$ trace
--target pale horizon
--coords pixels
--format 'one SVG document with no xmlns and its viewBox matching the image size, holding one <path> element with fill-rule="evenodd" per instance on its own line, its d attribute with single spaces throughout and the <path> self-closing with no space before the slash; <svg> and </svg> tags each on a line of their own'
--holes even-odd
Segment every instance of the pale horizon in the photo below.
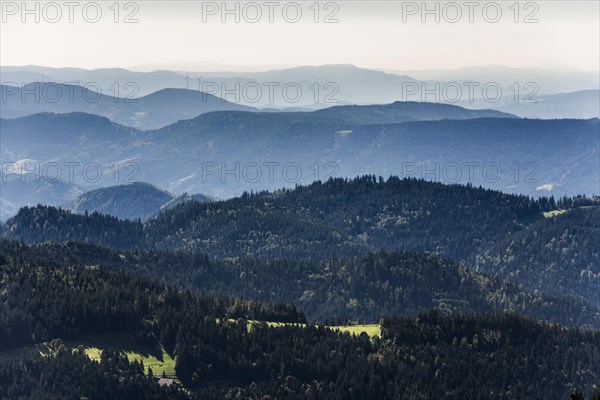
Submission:
<svg viewBox="0 0 600 400">
<path fill-rule="evenodd" d="M 69 65 L 61 66 L 34 64 L 8 65 L 0 64 L 0 68 L 4 68 L 25 69 L 31 67 L 35 67 L 55 69 L 79 69 L 89 71 L 120 69 L 135 72 L 156 72 L 165 71 L 177 73 L 183 73 L 187 72 L 194 73 L 206 72 L 215 73 L 221 72 L 226 73 L 256 73 L 298 68 L 311 67 L 340 66 L 346 65 L 362 69 L 366 69 L 380 71 L 392 74 L 401 74 L 413 72 L 438 71 L 447 71 L 448 72 L 474 68 L 480 69 L 491 68 L 526 69 L 532 69 L 562 72 L 576 71 L 580 72 L 589 73 L 600 72 L 600 70 L 587 70 L 573 65 L 561 64 L 514 65 L 494 64 L 466 65 L 454 68 L 425 67 L 421 68 L 403 70 L 399 70 L 383 67 L 375 67 L 359 65 L 348 63 L 305 64 L 293 65 L 225 65 L 221 68 L 209 67 L 205 68 L 197 67 L 184 68 L 185 62 L 173 62 L 171 66 L 165 65 L 163 68 L 159 62 L 146 64 L 130 66 L 115 66 L 113 65 L 101 66 L 93 68 L 79 65 Z"/>
<path fill-rule="evenodd" d="M 499 65 L 517 68 L 564 64 L 586 71 L 600 71 L 599 2 L 582 1 L 578 2 L 552 1 L 535 2 L 537 9 L 519 9 L 518 22 L 508 3 L 502 2 L 500 18 L 494 23 L 486 22 L 481 11 L 473 11 L 473 23 L 468 21 L 467 10 L 463 9 L 458 22 L 447 22 L 452 17 L 451 10 L 438 13 L 440 22 L 418 10 L 404 10 L 400 3 L 359 1 L 319 3 L 336 5 L 337 9 L 319 9 L 318 24 L 308 3 L 302 3 L 302 18 L 296 23 L 286 22 L 279 13 L 273 12 L 273 23 L 267 22 L 265 9 L 258 23 L 247 23 L 245 13 L 239 12 L 240 23 L 220 11 L 210 16 L 200 3 L 182 2 L 143 2 L 135 2 L 137 9 L 120 10 L 117 24 L 108 4 L 102 5 L 102 16 L 97 23 L 86 22 L 76 10 L 73 14 L 73 23 L 68 22 L 66 10 L 62 10 L 61 18 L 55 23 L 48 22 L 54 15 L 51 10 L 39 12 L 40 22 L 35 21 L 35 15 L 23 15 L 23 10 L 7 9 L 3 2 L 0 42 L 0 65 L 37 65 L 57 68 L 76 67 L 88 69 L 111 68 L 133 69 L 150 64 L 179 64 L 194 63 L 255 68 L 245 72 L 291 66 L 335 64 L 351 64 L 370 69 L 404 71 L 430 69 L 455 69 L 472 66 Z M 139 22 L 126 24 L 122 22 L 129 13 Z M 336 23 L 323 23 L 328 14 Z"/>
</svg>

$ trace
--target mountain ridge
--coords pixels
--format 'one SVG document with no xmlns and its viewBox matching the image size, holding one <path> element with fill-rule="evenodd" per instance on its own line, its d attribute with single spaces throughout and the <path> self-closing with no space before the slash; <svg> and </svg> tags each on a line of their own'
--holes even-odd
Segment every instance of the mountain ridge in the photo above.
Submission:
<svg viewBox="0 0 600 400">
<path fill-rule="evenodd" d="M 0 86 L 3 106 L 0 116 L 6 118 L 17 118 L 41 112 L 65 113 L 72 112 L 82 112 L 104 116 L 119 124 L 137 128 L 142 130 L 155 129 L 168 125 L 182 119 L 188 119 L 207 112 L 229 110 L 257 111 L 254 108 L 229 102 L 210 94 L 194 90 L 164 88 L 142 97 L 129 97 L 121 98 L 112 90 L 110 95 L 96 92 L 81 86 L 75 85 L 59 84 L 51 82 L 33 82 L 21 88 Z M 37 97 L 27 96 L 33 92 Z"/>
<path fill-rule="evenodd" d="M 391 124 L 357 125 L 338 116 L 327 117 L 308 112 L 287 113 L 212 112 L 153 131 L 141 131 L 78 114 L 39 115 L 32 119 L 1 120 L 3 160 L 8 163 L 32 158 L 42 163 L 59 162 L 99 163 L 104 172 L 97 186 L 115 185 L 110 165 L 135 164 L 135 178 L 175 192 L 201 193 L 220 198 L 239 196 L 245 191 L 273 190 L 333 177 L 351 177 L 366 173 L 381 176 L 397 175 L 453 183 L 469 183 L 507 192 L 534 195 L 570 196 L 595 193 L 600 177 L 597 172 L 599 120 L 543 120 L 504 118 L 486 118 L 428 121 L 411 121 Z M 285 171 L 290 165 L 298 170 L 298 177 Z M 84 186 L 81 176 L 77 175 L 75 183 Z M 372 116 L 367 112 L 363 118 L 369 124 Z M 223 175 L 226 170 L 234 171 L 232 175 Z"/>
</svg>

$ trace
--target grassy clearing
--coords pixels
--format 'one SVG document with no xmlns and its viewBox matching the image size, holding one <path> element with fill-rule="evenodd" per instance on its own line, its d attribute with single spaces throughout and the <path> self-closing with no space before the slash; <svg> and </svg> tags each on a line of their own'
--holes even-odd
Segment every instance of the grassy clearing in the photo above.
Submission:
<svg viewBox="0 0 600 400">
<path fill-rule="evenodd" d="M 150 368 L 152 369 L 154 376 L 161 376 L 163 372 L 170 377 L 175 377 L 175 361 L 161 346 L 160 348 L 137 343 L 126 335 L 93 335 L 74 341 L 67 341 L 63 344 L 68 348 L 76 348 L 83 347 L 86 355 L 92 360 L 100 362 L 102 352 L 106 349 L 119 352 L 125 354 L 130 362 L 137 361 L 143 361 L 147 373 Z M 53 355 L 56 349 L 50 342 L 47 342 L 15 349 L 0 352 L 0 362 L 11 359 L 17 360 L 31 354 L 38 354 L 45 357 Z"/>
<path fill-rule="evenodd" d="M 543 212 L 543 214 L 545 218 L 549 218 L 562 214 L 566 212 L 566 210 L 551 210 L 553 211 Z"/>
<path fill-rule="evenodd" d="M 363 324 L 361 325 L 337 326 L 326 326 L 326 328 L 336 331 L 350 333 L 357 336 L 362 333 L 366 333 L 370 337 L 380 336 L 380 324 Z M 271 327 L 293 326 L 304 327 L 306 326 L 306 324 L 294 323 L 272 322 L 266 322 L 267 325 Z M 249 331 L 254 324 L 261 323 L 261 321 L 251 320 L 247 321 Z M 235 321 L 234 319 L 229 321 Z"/>
<path fill-rule="evenodd" d="M 147 373 L 150 368 L 152 369 L 154 376 L 160 376 L 164 373 L 169 376 L 175 376 L 175 360 L 161 347 L 156 347 L 137 343 L 125 335 L 98 335 L 84 338 L 76 342 L 65 343 L 70 347 L 76 347 L 83 346 L 86 354 L 91 360 L 100 361 L 102 350 L 118 351 L 126 355 L 130 362 L 137 361 L 142 361 Z"/>
<path fill-rule="evenodd" d="M 366 333 L 370 337 L 380 336 L 380 324 L 366 324 L 364 325 L 338 326 L 328 326 L 329 329 L 336 330 L 342 332 L 348 332 L 354 335 L 359 335 L 362 333 Z"/>
</svg>

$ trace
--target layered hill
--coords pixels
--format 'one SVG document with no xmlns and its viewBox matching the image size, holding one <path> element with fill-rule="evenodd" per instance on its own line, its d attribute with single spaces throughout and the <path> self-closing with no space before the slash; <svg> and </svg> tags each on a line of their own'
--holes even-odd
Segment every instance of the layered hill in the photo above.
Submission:
<svg viewBox="0 0 600 400">
<path fill-rule="evenodd" d="M 464 119 L 485 118 L 515 118 L 516 116 L 508 113 L 492 110 L 471 110 L 452 105 L 437 103 L 413 102 L 408 101 L 404 102 L 397 101 L 391 104 L 381 105 L 358 106 L 356 105 L 339 106 L 327 108 L 313 112 L 314 116 L 340 119 L 360 125 L 375 124 L 389 124 L 412 121 L 460 120 Z"/>
<path fill-rule="evenodd" d="M 143 132 L 112 123 L 105 118 L 82 114 L 41 114 L 14 120 L 0 120 L 2 153 L 5 163 L 34 158 L 41 163 L 57 162 L 61 165 L 71 163 L 79 165 L 74 183 L 84 186 L 87 182 L 81 170 L 88 164 L 101 170 L 95 186 L 115 186 L 115 169 L 121 171 L 120 178 L 128 177 L 150 183 L 173 192 L 201 193 L 222 198 L 239 195 L 246 191 L 272 190 L 334 177 L 350 177 L 366 173 L 384 176 L 395 175 L 452 183 L 470 183 L 507 192 L 558 196 L 596 193 L 598 185 L 597 159 L 600 151 L 597 138 L 598 120 L 525 120 L 506 118 L 406 122 L 386 125 L 358 125 L 344 119 L 343 106 L 334 117 L 319 117 L 317 113 L 258 113 L 226 112 L 208 113 L 191 120 L 182 121 L 156 131 Z M 356 111 L 356 118 L 371 119 L 370 107 L 363 113 Z M 388 118 L 394 118 L 394 106 Z M 424 107 L 436 108 L 435 104 Z"/>
<path fill-rule="evenodd" d="M 573 92 L 544 96 L 531 103 L 517 103 L 513 102 L 497 107 L 502 111 L 512 113 L 521 117 L 532 118 L 554 119 L 559 118 L 600 118 L 600 90 L 582 90 Z"/>
<path fill-rule="evenodd" d="M 171 193 L 161 190 L 152 185 L 145 183 L 132 183 L 128 185 L 121 185 L 89 191 L 80 195 L 73 202 L 71 207 L 74 212 L 81 213 L 87 213 L 98 212 L 102 214 L 110 215 L 122 219 L 137 219 L 146 220 L 152 216 L 156 215 L 161 209 L 164 206 L 175 198 Z"/>
<path fill-rule="evenodd" d="M 216 111 L 256 111 L 254 108 L 229 102 L 213 95 L 196 90 L 180 89 L 162 89 L 142 97 L 137 96 L 137 88 L 133 82 L 129 82 L 119 93 L 114 89 L 103 93 L 91 90 L 94 86 L 85 86 L 48 82 L 33 82 L 21 87 L 1 85 L 2 107 L 0 118 L 13 119 L 39 113 L 67 113 L 78 112 L 94 114 L 106 117 L 117 123 L 144 130 L 160 128 L 180 120 L 193 118 L 204 113 Z"/>
<path fill-rule="evenodd" d="M 250 256 L 268 259 L 283 258 L 322 259 L 380 249 L 431 252 L 456 260 L 466 260 L 484 246 L 523 229 L 526 223 L 542 216 L 541 212 L 553 209 L 548 199 L 535 200 L 525 196 L 511 195 L 467 185 L 446 185 L 421 180 L 392 177 L 386 180 L 372 176 L 363 176 L 352 180 L 334 179 L 288 190 L 250 194 L 225 201 L 202 203 L 192 201 L 175 207 L 146 222 L 123 221 L 96 213 L 84 216 L 49 207 L 24 208 L 6 223 L 4 236 L 27 242 L 77 240 L 117 247 L 155 248 L 202 251 L 219 258 L 227 257 Z"/>
</svg>

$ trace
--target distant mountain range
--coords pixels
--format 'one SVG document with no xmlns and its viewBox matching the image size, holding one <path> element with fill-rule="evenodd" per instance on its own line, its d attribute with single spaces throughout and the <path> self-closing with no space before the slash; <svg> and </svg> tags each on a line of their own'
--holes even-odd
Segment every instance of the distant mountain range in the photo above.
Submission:
<svg viewBox="0 0 600 400">
<path fill-rule="evenodd" d="M 336 119 L 347 121 L 353 124 L 363 125 L 376 124 L 392 124 L 413 121 L 462 120 L 480 118 L 515 118 L 516 116 L 511 114 L 492 110 L 471 110 L 452 105 L 431 103 L 411 102 L 399 102 L 383 105 L 355 106 L 350 105 L 331 107 L 313 112 L 312 115 L 325 118 Z"/>
<path fill-rule="evenodd" d="M 30 65 L 19 67 L 1 66 L 0 69 L 3 85 L 14 84 L 21 86 L 28 83 L 37 82 L 55 82 L 76 85 L 85 85 L 91 83 L 94 87 L 99 86 L 103 94 L 109 95 L 114 93 L 115 87 L 135 97 L 141 97 L 166 88 L 186 88 L 186 76 L 178 73 L 169 71 L 141 72 L 135 72 L 120 68 L 110 68 L 90 70 L 79 68 L 55 68 L 40 66 Z M 126 90 L 126 84 L 133 84 L 135 90 Z"/>
<path fill-rule="evenodd" d="M 540 97 L 536 103 L 522 103 L 508 102 L 496 108 L 499 110 L 517 115 L 521 117 L 546 119 L 561 118 L 600 118 L 600 90 L 584 90 L 582 91 L 545 96 Z"/>
<path fill-rule="evenodd" d="M 489 65 L 487 66 L 473 66 L 454 69 L 411 70 L 402 72 L 420 80 L 431 81 L 451 81 L 456 82 L 473 81 L 483 83 L 496 83 L 503 87 L 507 88 L 517 83 L 521 87 L 530 82 L 538 86 L 540 94 L 553 94 L 563 92 L 571 92 L 589 89 L 597 89 L 600 82 L 600 77 L 598 71 L 588 71 L 575 68 L 560 66 L 516 67 L 510 67 L 499 65 Z"/>
<path fill-rule="evenodd" d="M 395 103 L 387 106 L 342 106 L 315 112 L 285 113 L 227 112 L 207 113 L 190 120 L 183 120 L 158 130 L 144 132 L 116 124 L 105 118 L 87 114 L 40 114 L 12 120 L 0 120 L 2 155 L 4 163 L 30 159 L 40 162 L 79 163 L 74 182 L 82 187 L 91 185 L 82 176 L 82 169 L 89 163 L 101 170 L 94 187 L 111 186 L 129 177 L 178 193 L 202 193 L 224 199 L 244 192 L 288 187 L 334 176 L 352 177 L 364 173 L 386 176 L 397 175 L 453 183 L 470 183 L 513 193 L 567 195 L 598 193 L 598 120 L 531 120 L 517 119 L 498 112 L 469 110 L 458 107 L 431 103 Z M 374 120 L 407 122 L 371 124 Z M 115 183 L 115 168 L 121 171 Z"/>
<path fill-rule="evenodd" d="M 269 109 L 317 109 L 346 104 L 385 104 L 397 101 L 428 101 L 454 104 L 470 108 L 491 108 L 530 118 L 590 118 L 598 116 L 597 108 L 586 107 L 584 112 L 578 104 L 561 103 L 559 115 L 541 113 L 539 109 L 523 102 L 528 94 L 541 101 L 553 95 L 599 89 L 598 72 L 559 68 L 512 68 L 500 66 L 471 67 L 454 70 L 382 71 L 342 64 L 338 65 L 304 66 L 260 72 L 231 72 L 171 71 L 138 72 L 121 69 L 108 69 L 88 70 L 76 68 L 52 68 L 36 66 L 0 67 L 2 83 L 21 86 L 33 82 L 55 82 L 86 86 L 87 90 L 98 91 L 109 97 L 143 98 L 155 92 L 170 88 L 205 92 L 241 106 Z M 160 117 L 155 122 L 150 112 L 142 104 L 137 116 L 126 114 L 112 120 L 129 125 L 141 118 L 137 126 L 143 129 L 167 125 Z M 499 100 L 490 101 L 482 91 L 488 84 L 500 89 Z M 177 104 L 196 109 L 197 104 L 182 95 Z M 455 99 L 453 89 L 460 87 L 460 97 Z M 178 116 L 182 119 L 197 116 L 200 112 L 194 115 Z M 467 85 L 475 83 L 472 94 Z M 44 111 L 65 112 L 48 108 Z M 90 110 L 78 109 L 73 111 L 94 112 Z M 529 84 L 533 84 L 536 88 L 531 90 Z M 149 119 L 146 126 L 143 118 Z M 171 111 L 180 107 L 171 107 Z"/>
<path fill-rule="evenodd" d="M 124 92 L 126 84 L 133 84 L 137 92 L 134 97 L 142 97 L 165 88 L 192 89 L 213 92 L 220 97 L 234 98 L 237 92 L 240 104 L 261 107 L 293 107 L 319 104 L 322 108 L 339 103 L 387 103 L 402 99 L 403 85 L 420 81 L 407 76 L 360 68 L 350 65 L 324 65 L 322 66 L 308 66 L 254 73 L 221 73 L 156 71 L 152 72 L 137 72 L 120 69 L 87 70 L 76 68 L 52 68 L 37 66 L 13 67 L 0 67 L 2 75 L 2 84 L 21 84 L 41 81 L 66 83 L 82 85 L 89 84 L 99 87 L 104 94 L 113 94 L 117 86 Z M 287 89 L 286 84 L 300 89 L 299 96 L 294 92 L 295 88 Z M 249 87 L 244 95 L 242 88 L 250 83 L 255 89 Z M 256 99 L 256 83 L 262 92 Z M 268 85 L 272 85 L 272 93 Z M 240 89 L 236 90 L 238 84 Z"/>
<path fill-rule="evenodd" d="M 181 89 L 164 89 L 140 98 L 120 98 L 92 91 L 81 86 L 52 83 L 33 82 L 21 88 L 16 87 L 0 86 L 0 94 L 3 100 L 0 114 L 1 118 L 16 118 L 44 112 L 61 113 L 82 112 L 104 116 L 120 124 L 144 130 L 159 128 L 183 119 L 189 119 L 208 112 L 217 111 L 254 111 L 254 108 L 228 102 L 215 96 L 197 91 Z"/>
<path fill-rule="evenodd" d="M 281 165 L 292 150 L 287 144 L 298 141 L 299 157 L 292 161 L 321 160 L 330 151 L 314 142 L 308 150 L 302 136 L 309 132 L 332 134 L 340 138 L 350 135 L 352 127 L 381 121 L 391 123 L 411 121 L 490 117 L 509 118 L 514 116 L 491 110 L 468 110 L 455 106 L 427 103 L 397 102 L 389 105 L 357 106 L 339 106 L 311 113 L 254 113 L 212 113 L 166 127 L 161 131 L 144 132 L 115 123 L 104 117 L 79 112 L 63 114 L 42 113 L 11 120 L 0 119 L 2 154 L 3 161 L 17 161 L 6 168 L 8 173 L 18 172 L 2 188 L 2 220 L 15 214 L 20 207 L 39 204 L 60 205 L 78 211 L 98 211 L 122 218 L 145 219 L 156 214 L 160 208 L 191 199 L 189 195 L 174 196 L 152 186 L 112 185 L 139 180 L 146 180 L 177 193 L 196 193 L 209 187 L 213 195 L 230 195 L 242 189 L 252 190 L 247 181 L 238 184 L 234 181 L 219 183 L 219 177 L 228 167 L 220 162 L 269 162 L 270 157 Z M 258 189 L 290 185 L 278 170 L 277 177 L 267 177 L 267 170 L 258 182 Z M 323 162 L 323 171 L 311 171 L 317 178 L 333 172 L 330 159 Z M 203 177 L 201 168 L 215 167 L 220 170 Z M 303 182 L 310 182 L 308 166 L 304 165 Z M 20 170 L 30 171 L 29 178 L 21 182 Z M 58 182 L 45 175 L 47 168 L 58 177 Z M 91 192 L 85 191 L 101 186 L 113 187 Z M 166 96 L 169 91 L 164 91 L 148 97 Z M 118 192 L 122 204 L 112 197 Z M 134 195 L 133 189 L 144 192 Z M 280 136 L 284 132 L 289 132 L 290 136 Z M 29 195 L 23 195 L 23 190 L 29 191 Z"/>
</svg>

